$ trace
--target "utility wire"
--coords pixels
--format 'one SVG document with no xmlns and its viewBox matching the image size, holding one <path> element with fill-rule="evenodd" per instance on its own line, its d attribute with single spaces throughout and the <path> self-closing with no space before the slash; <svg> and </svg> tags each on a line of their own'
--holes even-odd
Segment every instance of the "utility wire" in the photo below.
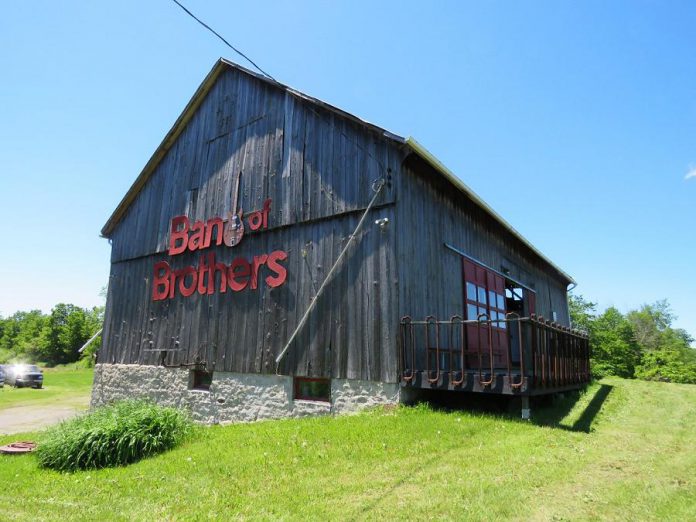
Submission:
<svg viewBox="0 0 696 522">
<path fill-rule="evenodd" d="M 245 59 L 257 69 L 263 75 L 273 81 L 279 83 L 276 79 L 259 67 L 256 63 L 243 53 L 232 45 L 221 35 L 197 17 L 189 10 L 177 0 L 171 0 L 176 4 L 191 17 L 197 21 L 201 25 L 216 36 L 234 51 Z M 318 112 L 310 103 L 305 106 L 320 119 L 325 121 L 332 129 L 336 130 L 345 138 L 365 153 L 378 164 L 383 174 L 388 170 L 382 163 L 379 158 L 375 156 L 352 137 L 347 134 L 327 118 Z"/>
<path fill-rule="evenodd" d="M 171 0 L 176 4 L 191 17 L 197 21 L 201 25 L 216 36 L 234 51 L 245 59 L 257 69 L 263 75 L 276 83 L 280 83 L 276 79 L 259 67 L 256 63 L 243 53 L 228 42 L 225 38 L 196 16 L 188 9 L 177 0 Z M 379 158 L 375 156 L 355 139 L 347 134 L 326 117 L 319 113 L 310 103 L 305 106 L 320 119 L 329 125 L 333 130 L 337 130 L 341 135 L 365 153 L 369 157 L 373 159 L 379 166 L 383 175 L 387 170 Z"/>
<path fill-rule="evenodd" d="M 273 77 L 262 69 L 252 60 L 242 52 L 229 43 L 227 40 L 199 18 L 177 0 L 171 0 L 176 4 L 191 17 L 204 27 L 211 32 L 216 36 L 229 47 L 234 51 L 245 59 L 251 64 L 260 72 L 265 76 L 271 80 L 276 81 Z"/>
</svg>

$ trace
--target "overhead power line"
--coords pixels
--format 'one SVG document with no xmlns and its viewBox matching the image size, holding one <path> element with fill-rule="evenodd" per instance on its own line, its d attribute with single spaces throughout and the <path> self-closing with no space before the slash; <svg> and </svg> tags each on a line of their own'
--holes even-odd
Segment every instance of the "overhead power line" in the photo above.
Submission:
<svg viewBox="0 0 696 522">
<path fill-rule="evenodd" d="M 229 43 L 227 40 L 199 18 L 177 0 L 171 0 L 176 4 L 191 17 L 205 28 L 211 32 L 235 52 L 241 56 L 246 60 L 262 74 L 271 80 L 276 81 L 273 77 L 262 69 L 252 60 L 242 52 Z"/>
<path fill-rule="evenodd" d="M 188 9 L 177 0 L 171 0 L 176 4 L 187 14 L 195 20 L 206 29 L 212 33 L 234 51 L 245 59 L 263 75 L 274 82 L 280 83 L 272 76 L 259 67 L 256 63 L 243 53 L 232 45 L 221 35 L 197 17 Z M 387 171 L 381 161 L 368 150 L 359 143 L 355 138 L 348 135 L 341 129 L 336 127 L 335 124 L 326 117 L 318 112 L 310 103 L 305 107 L 329 125 L 333 129 L 337 130 L 340 134 L 364 152 L 369 157 L 373 159 L 379 166 L 383 175 Z"/>
</svg>

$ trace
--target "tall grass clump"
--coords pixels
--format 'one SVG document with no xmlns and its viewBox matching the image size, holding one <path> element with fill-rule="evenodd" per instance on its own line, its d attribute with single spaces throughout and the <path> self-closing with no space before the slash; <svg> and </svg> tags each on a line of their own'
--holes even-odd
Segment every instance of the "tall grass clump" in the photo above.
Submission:
<svg viewBox="0 0 696 522">
<path fill-rule="evenodd" d="M 88 414 L 62 423 L 46 432 L 45 436 L 39 442 L 36 453 L 40 466 L 61 471 L 71 471 L 118 466 L 128 464 L 175 447 L 191 433 L 193 423 L 185 412 L 172 408 L 161 407 L 149 402 L 138 400 L 128 400 L 99 408 Z"/>
</svg>

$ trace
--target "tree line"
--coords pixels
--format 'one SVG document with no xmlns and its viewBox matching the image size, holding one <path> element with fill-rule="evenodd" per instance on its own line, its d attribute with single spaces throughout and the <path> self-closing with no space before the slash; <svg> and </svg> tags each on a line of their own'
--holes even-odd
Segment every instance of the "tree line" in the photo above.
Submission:
<svg viewBox="0 0 696 522">
<path fill-rule="evenodd" d="M 570 314 L 573 327 L 588 331 L 590 338 L 592 373 L 597 378 L 609 375 L 632 378 L 696 384 L 696 349 L 689 347 L 695 341 L 685 330 L 671 327 L 675 317 L 666 299 L 623 314 L 613 306 L 598 314 L 595 304 L 581 296 L 569 295 Z M 49 366 L 77 362 L 81 357 L 89 364 L 93 361 L 92 354 L 100 347 L 101 339 L 97 338 L 82 355 L 77 351 L 102 327 L 104 307 L 84 308 L 62 303 L 55 306 L 48 315 L 36 310 L 16 313 L 6 318 L 0 317 L 0 364 L 14 361 L 39 362 Z"/>
<path fill-rule="evenodd" d="M 573 327 L 588 331 L 590 339 L 592 375 L 597 379 L 607 375 L 614 375 L 627 378 L 696 384 L 696 349 L 690 347 L 694 340 L 685 330 L 671 327 L 675 318 L 667 299 L 635 309 L 623 314 L 613 306 L 598 315 L 596 305 L 581 296 L 569 295 L 570 314 Z"/>
<path fill-rule="evenodd" d="M 36 362 L 51 366 L 76 362 L 82 356 L 90 365 L 94 351 L 101 345 L 98 337 L 82 355 L 78 351 L 102 326 L 105 307 L 81 308 L 72 304 L 60 303 L 53 308 L 49 314 L 44 314 L 39 309 L 27 312 L 19 311 L 6 318 L 0 317 L 0 363 L 17 362 Z"/>
</svg>

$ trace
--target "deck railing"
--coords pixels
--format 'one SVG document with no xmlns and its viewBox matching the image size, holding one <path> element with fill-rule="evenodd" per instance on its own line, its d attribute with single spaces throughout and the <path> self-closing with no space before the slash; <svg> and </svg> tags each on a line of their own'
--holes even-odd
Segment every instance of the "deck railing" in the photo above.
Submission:
<svg viewBox="0 0 696 522">
<path fill-rule="evenodd" d="M 498 375 L 505 375 L 511 391 L 518 390 L 524 386 L 526 390 L 561 388 L 586 383 L 590 380 L 589 339 L 585 333 L 571 329 L 537 316 L 521 317 L 515 313 L 508 313 L 504 319 L 490 319 L 487 314 L 480 314 L 476 320 L 465 320 L 459 316 L 453 316 L 448 320 L 438 320 L 432 315 L 419 322 L 408 316 L 401 318 L 399 341 L 400 345 L 401 381 L 412 384 L 420 376 L 420 382 L 433 386 L 446 381 L 448 386 L 456 388 L 464 383 L 466 374 L 477 374 L 479 387 L 490 386 Z M 503 340 L 494 342 L 494 336 L 502 334 Z"/>
</svg>

